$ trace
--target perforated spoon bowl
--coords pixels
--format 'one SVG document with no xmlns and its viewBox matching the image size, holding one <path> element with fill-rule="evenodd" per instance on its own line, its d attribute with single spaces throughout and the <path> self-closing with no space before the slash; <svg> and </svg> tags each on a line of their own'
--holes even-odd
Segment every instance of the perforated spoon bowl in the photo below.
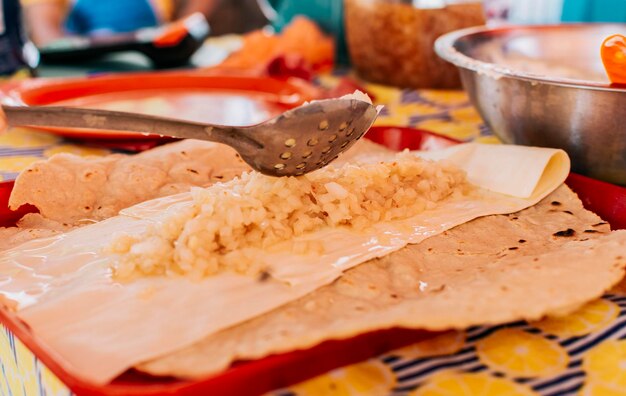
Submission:
<svg viewBox="0 0 626 396">
<path fill-rule="evenodd" d="M 50 107 L 2 106 L 9 124 L 15 126 L 43 126 L 124 131 L 129 131 L 174 137 L 206 140 L 226 144 L 235 149 L 246 163 L 259 172 L 273 176 L 301 175 L 324 167 L 353 145 L 371 126 L 377 115 L 376 107 L 366 102 L 354 99 L 329 99 L 312 102 L 287 111 L 276 117 L 257 125 L 241 127 L 206 124 L 154 116 L 112 111 L 63 107 Z"/>
</svg>

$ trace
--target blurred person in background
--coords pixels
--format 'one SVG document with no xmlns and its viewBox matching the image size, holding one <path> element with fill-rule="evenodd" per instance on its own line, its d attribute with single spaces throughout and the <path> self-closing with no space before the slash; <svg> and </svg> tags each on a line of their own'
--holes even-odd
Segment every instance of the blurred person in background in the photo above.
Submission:
<svg viewBox="0 0 626 396">
<path fill-rule="evenodd" d="M 233 32 L 241 33 L 261 26 L 266 22 L 259 11 L 255 0 L 21 0 L 23 6 L 30 37 L 37 46 L 42 46 L 67 36 L 101 36 L 118 33 L 130 32 L 143 28 L 156 26 L 185 17 L 196 12 L 203 13 L 210 23 L 214 34 Z"/>
</svg>

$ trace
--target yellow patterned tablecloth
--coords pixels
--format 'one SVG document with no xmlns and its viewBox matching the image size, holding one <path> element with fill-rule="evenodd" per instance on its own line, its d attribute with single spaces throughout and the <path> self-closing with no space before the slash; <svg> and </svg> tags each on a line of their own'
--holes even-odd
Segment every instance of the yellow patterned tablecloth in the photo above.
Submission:
<svg viewBox="0 0 626 396">
<path fill-rule="evenodd" d="M 626 304 L 626 294 L 610 294 L 590 303 L 566 318 L 545 320 L 535 323 L 518 322 L 504 326 L 470 328 L 463 331 L 453 331 L 365 362 L 339 369 L 287 389 L 275 391 L 274 395 L 340 395 L 482 396 L 579 395 L 614 396 L 626 394 Z M 468 103 L 466 95 L 458 91 L 403 91 L 386 87 L 369 85 L 368 89 L 376 96 L 378 102 L 386 106 L 376 124 L 383 125 L 412 126 L 430 130 L 462 140 L 497 142 Z M 66 395 L 70 393 L 24 346 L 5 329 L 0 329 L 0 395 L 22 396 L 41 395 Z M 107 150 L 89 148 L 46 134 L 23 129 L 14 129 L 0 136 L 0 174 L 5 180 L 14 178 L 19 171 L 32 162 L 59 152 L 72 152 L 80 155 L 107 154 Z"/>
</svg>

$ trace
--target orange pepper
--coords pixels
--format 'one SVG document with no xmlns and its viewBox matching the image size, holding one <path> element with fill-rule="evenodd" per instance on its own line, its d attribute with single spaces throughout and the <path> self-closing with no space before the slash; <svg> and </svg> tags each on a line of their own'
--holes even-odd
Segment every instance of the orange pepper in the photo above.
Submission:
<svg viewBox="0 0 626 396">
<path fill-rule="evenodd" d="M 611 82 L 617 84 L 626 84 L 626 37 L 620 34 L 616 34 L 606 38 L 603 43 L 601 49 L 601 58 L 608 76 Z"/>
</svg>

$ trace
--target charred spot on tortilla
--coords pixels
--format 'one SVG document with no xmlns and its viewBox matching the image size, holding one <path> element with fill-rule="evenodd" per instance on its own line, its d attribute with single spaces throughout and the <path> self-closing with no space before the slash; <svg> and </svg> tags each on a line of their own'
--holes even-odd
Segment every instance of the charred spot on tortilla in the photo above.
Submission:
<svg viewBox="0 0 626 396">
<path fill-rule="evenodd" d="M 551 205 L 556 206 L 560 206 L 562 205 L 561 202 L 557 201 L 553 201 L 552 200 Z"/>
<path fill-rule="evenodd" d="M 559 231 L 554 233 L 553 236 L 558 237 L 570 237 L 575 235 L 575 230 L 569 228 L 566 230 Z"/>
<path fill-rule="evenodd" d="M 200 173 L 196 170 L 188 168 L 187 171 L 191 172 L 192 173 L 196 174 Z"/>
<path fill-rule="evenodd" d="M 591 226 L 596 227 L 608 224 L 607 222 L 601 222 L 599 223 L 594 224 Z"/>
<path fill-rule="evenodd" d="M 442 284 L 442 285 L 436 288 L 430 290 L 431 293 L 438 293 L 444 291 L 446 288 L 446 284 Z"/>
<path fill-rule="evenodd" d="M 600 231 L 588 229 L 589 230 L 585 230 L 582 232 L 587 233 L 600 233 Z"/>
<path fill-rule="evenodd" d="M 518 242 L 521 243 L 525 243 L 528 242 L 524 239 L 519 239 Z"/>
<path fill-rule="evenodd" d="M 563 212 L 568 214 L 573 215 L 573 212 L 572 212 L 568 210 L 564 210 Z"/>
<path fill-rule="evenodd" d="M 271 274 L 266 270 L 264 270 L 259 273 L 257 280 L 262 283 L 267 281 L 271 278 Z"/>
<path fill-rule="evenodd" d="M 520 248 L 516 247 L 509 247 L 508 250 L 517 250 Z"/>
</svg>

